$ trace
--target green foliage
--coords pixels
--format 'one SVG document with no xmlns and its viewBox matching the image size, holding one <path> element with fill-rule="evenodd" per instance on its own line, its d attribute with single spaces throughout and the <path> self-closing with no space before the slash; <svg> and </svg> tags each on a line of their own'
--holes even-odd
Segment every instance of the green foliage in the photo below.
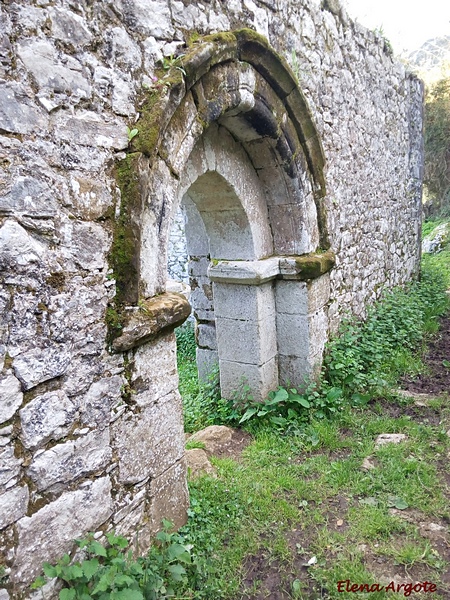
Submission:
<svg viewBox="0 0 450 600">
<path fill-rule="evenodd" d="M 325 362 L 325 377 L 328 384 L 342 388 L 345 396 L 357 404 L 361 401 L 360 394 L 364 396 L 395 382 L 400 373 L 396 365 L 404 365 L 405 352 L 412 356 L 415 350 L 419 349 L 426 333 L 435 329 L 436 317 L 444 312 L 448 306 L 448 299 L 445 293 L 445 283 L 439 274 L 432 271 L 424 270 L 420 281 L 414 283 L 407 288 L 393 290 L 386 294 L 382 300 L 369 310 L 367 318 L 363 323 L 348 319 L 342 324 L 338 337 L 329 344 Z"/>
<path fill-rule="evenodd" d="M 195 361 L 196 351 L 195 333 L 192 325 L 189 322 L 176 330 L 177 342 L 177 357 L 180 382 L 179 387 L 180 393 L 183 399 L 185 430 L 189 432 L 197 431 L 210 425 L 219 424 L 232 424 L 239 416 L 233 407 L 233 403 L 221 398 L 220 389 L 219 370 L 218 365 L 213 366 L 206 382 L 199 383 L 198 379 L 197 366 Z"/>
<path fill-rule="evenodd" d="M 423 255 L 422 260 L 424 270 L 428 272 L 436 271 L 441 273 L 447 287 L 450 288 L 450 243 L 445 244 L 442 249 L 442 250 L 436 253 Z M 435 219 L 424 222 L 422 229 L 423 236 L 430 234 L 437 226 L 445 222 L 445 219 L 440 219 L 434 220 Z"/>
<path fill-rule="evenodd" d="M 161 60 L 162 67 L 164 71 L 168 71 L 173 68 L 181 72 L 186 77 L 186 72 L 182 65 L 182 61 L 185 55 L 186 54 L 181 54 L 175 57 L 172 54 L 168 57 L 163 57 L 162 62 Z"/>
<path fill-rule="evenodd" d="M 425 105 L 424 136 L 425 161 L 424 182 L 432 199 L 432 203 L 429 213 L 435 215 L 450 216 L 450 77 L 445 77 L 434 84 L 428 92 Z"/>
<path fill-rule="evenodd" d="M 169 533 L 174 524 L 164 519 L 163 528 L 156 536 L 157 543 L 151 548 L 147 556 L 133 559 L 131 550 L 126 551 L 130 543 L 124 538 L 107 532 L 108 546 L 104 546 L 94 539 L 92 535 L 85 539 L 76 542 L 84 556 L 82 561 L 73 562 L 67 553 L 54 565 L 45 562 L 43 569 L 45 577 L 40 576 L 31 587 L 35 589 L 43 586 L 47 579 L 57 578 L 64 582 L 64 586 L 59 595 L 60 600 L 155 600 L 173 597 L 179 592 L 189 587 L 189 578 L 195 578 L 196 565 L 191 556 L 192 545 L 186 544 L 178 533 Z"/>
<path fill-rule="evenodd" d="M 337 337 L 328 344 L 324 362 L 324 367 L 320 381 L 309 383 L 303 391 L 282 388 L 270 393 L 268 399 L 258 403 L 248 396 L 235 403 L 235 410 L 242 415 L 239 423 L 250 423 L 285 431 L 299 432 L 312 418 L 319 419 L 333 416 L 346 405 L 363 406 L 380 391 L 394 384 L 402 373 L 416 371 L 418 362 L 414 355 L 421 347 L 426 334 L 437 330 L 437 319 L 448 307 L 448 298 L 445 292 L 446 284 L 442 276 L 434 269 L 424 269 L 420 280 L 403 289 L 399 288 L 386 293 L 382 300 L 369 309 L 365 322 L 350 318 L 342 323 Z"/>
<path fill-rule="evenodd" d="M 130 142 L 139 132 L 140 131 L 136 128 L 130 129 L 127 125 L 127 131 L 128 141 Z"/>
<path fill-rule="evenodd" d="M 309 421 L 313 414 L 319 418 L 323 418 L 326 414 L 334 413 L 341 406 L 343 391 L 337 387 L 325 387 L 319 388 L 317 384 L 313 382 L 300 394 L 296 388 L 290 388 L 286 389 L 280 386 L 277 390 L 270 393 L 267 399 L 261 402 L 249 398 L 238 405 L 243 414 L 239 421 L 241 424 L 251 420 L 256 422 L 264 427 L 268 426 L 276 430 L 287 432 L 291 431 L 297 433 L 303 429 L 303 425 Z"/>
<path fill-rule="evenodd" d="M 191 322 L 187 321 L 180 327 L 175 330 L 177 345 L 177 356 L 179 361 L 186 361 L 195 362 L 196 356 L 196 349 L 195 334 L 193 326 Z"/>
</svg>

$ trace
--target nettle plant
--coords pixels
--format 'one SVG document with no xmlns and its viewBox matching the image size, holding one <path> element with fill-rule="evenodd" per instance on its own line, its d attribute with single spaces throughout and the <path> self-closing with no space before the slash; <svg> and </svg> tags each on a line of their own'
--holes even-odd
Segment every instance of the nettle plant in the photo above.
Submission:
<svg viewBox="0 0 450 600">
<path fill-rule="evenodd" d="M 183 543 L 182 537 L 176 533 L 170 533 L 173 527 L 171 521 L 163 520 L 163 530 L 156 535 L 156 543 L 146 556 L 134 559 L 126 538 L 110 533 L 106 534 L 108 544 L 104 546 L 94 539 L 91 533 L 86 539 L 75 541 L 84 556 L 82 560 L 74 562 L 67 553 L 54 565 L 47 563 L 43 565 L 44 576 L 39 577 L 32 585 L 33 590 L 40 588 L 50 579 L 58 578 L 65 586 L 59 593 L 59 600 L 156 600 L 174 597 L 175 593 L 186 588 L 191 577 L 195 576 L 196 565 L 191 556 L 192 545 Z"/>
</svg>

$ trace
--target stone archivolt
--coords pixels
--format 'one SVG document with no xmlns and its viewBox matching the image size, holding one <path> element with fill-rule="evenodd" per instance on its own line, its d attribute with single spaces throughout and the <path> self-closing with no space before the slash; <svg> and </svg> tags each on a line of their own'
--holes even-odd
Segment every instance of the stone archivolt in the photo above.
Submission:
<svg viewBox="0 0 450 600">
<path fill-rule="evenodd" d="M 297 342 L 278 324 L 288 317 L 276 307 L 277 279 L 283 279 L 282 269 L 265 278 L 239 278 L 239 267 L 231 280 L 224 275 L 231 267 L 229 261 L 254 261 L 254 270 L 271 262 L 278 265 L 278 256 L 297 256 L 329 248 L 329 243 L 322 201 L 325 194 L 325 160 L 321 143 L 305 99 L 287 63 L 269 45 L 263 37 L 250 30 L 240 30 L 206 37 L 172 65 L 142 105 L 142 115 L 135 125 L 139 132 L 132 143 L 132 170 L 124 170 L 128 177 L 120 180 L 124 192 L 135 196 L 126 200 L 126 205 L 135 208 L 127 216 L 137 234 L 130 255 L 130 263 L 139 266 L 130 288 L 137 296 L 130 301 L 165 292 L 167 245 L 171 221 L 181 200 L 188 215 L 186 235 L 195 274 L 191 276 L 192 300 L 200 337 L 208 329 L 210 342 L 198 352 L 199 373 L 204 376 L 214 361 L 219 361 L 222 395 L 231 398 L 239 385 L 250 384 L 254 397 L 263 398 L 280 383 L 300 385 L 313 370 L 319 368 L 327 331 L 325 307 L 328 298 L 322 294 L 322 306 L 315 306 L 315 312 L 300 313 L 295 303 L 303 293 L 302 306 L 309 306 L 309 287 L 298 282 L 315 279 L 328 271 L 317 257 L 290 275 L 283 285 L 283 294 L 292 296 L 291 320 L 296 319 Z M 128 325 L 121 336 L 113 342 L 113 349 L 122 350 L 132 347 L 131 330 L 135 335 L 135 344 L 142 344 L 148 328 Z M 249 318 L 242 318 L 242 303 L 255 306 Z M 233 350 L 232 337 L 242 337 L 241 346 Z M 124 261 L 125 279 L 129 279 L 131 270 Z M 208 271 L 208 261 L 221 262 Z M 311 337 L 312 320 L 319 324 Z"/>
</svg>

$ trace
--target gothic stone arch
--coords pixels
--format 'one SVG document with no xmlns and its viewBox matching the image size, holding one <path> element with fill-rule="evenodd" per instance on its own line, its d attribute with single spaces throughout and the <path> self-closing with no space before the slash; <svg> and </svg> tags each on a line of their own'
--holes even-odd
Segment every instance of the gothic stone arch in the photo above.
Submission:
<svg viewBox="0 0 450 600">
<path fill-rule="evenodd" d="M 207 340 L 199 352 L 201 366 L 218 356 L 223 397 L 231 397 L 241 382 L 248 382 L 255 398 L 262 398 L 279 383 L 299 385 L 320 363 L 327 332 L 326 304 L 329 298 L 328 272 L 333 264 L 321 201 L 325 194 L 325 161 L 322 148 L 305 99 L 285 61 L 261 37 L 248 29 L 206 37 L 161 79 L 143 106 L 134 145 L 118 175 L 124 198 L 115 247 L 122 260 L 116 259 L 120 302 L 133 306 L 146 299 L 146 317 L 132 309 L 126 312 L 124 331 L 112 344 L 118 352 L 144 343 L 162 329 L 176 325 L 188 315 L 183 297 L 165 292 L 168 235 L 171 221 L 181 201 L 188 212 L 187 233 L 194 307 L 198 321 L 199 339 Z"/>
</svg>

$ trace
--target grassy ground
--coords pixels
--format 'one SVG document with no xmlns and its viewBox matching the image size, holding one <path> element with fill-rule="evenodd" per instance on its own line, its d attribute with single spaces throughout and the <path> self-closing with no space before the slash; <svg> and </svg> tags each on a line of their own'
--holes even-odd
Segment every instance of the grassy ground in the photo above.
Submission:
<svg viewBox="0 0 450 600">
<path fill-rule="evenodd" d="M 433 598 L 448 598 L 450 593 L 448 535 L 450 488 L 450 470 L 448 465 L 450 416 L 447 397 L 433 400 L 428 407 L 418 407 L 404 400 L 376 400 L 363 409 L 346 411 L 333 421 L 312 422 L 302 436 L 285 437 L 274 432 L 261 430 L 239 460 L 212 460 L 218 471 L 218 479 L 205 478 L 191 483 L 191 519 L 185 534 L 199 551 L 207 537 L 213 572 L 212 580 L 195 598 L 343 598 L 356 596 L 338 592 L 337 582 L 348 579 L 355 583 L 378 583 L 386 586 L 392 580 L 404 583 L 426 580 L 436 584 L 440 591 Z M 404 442 L 375 449 L 375 438 L 382 433 L 403 433 L 408 437 Z M 387 598 L 399 595 L 380 592 L 356 597 Z M 361 465 L 368 456 L 373 468 L 367 469 Z"/>
<path fill-rule="evenodd" d="M 450 465 L 450 411 L 448 394 L 437 394 L 419 401 L 389 392 L 403 369 L 415 374 L 427 369 L 419 356 L 404 351 L 393 354 L 392 369 L 386 366 L 390 359 L 385 357 L 380 363 L 383 375 L 392 375 L 380 394 L 380 386 L 372 386 L 367 404 L 359 409 L 342 403 L 332 419 L 314 419 L 314 412 L 287 436 L 280 428 L 277 432 L 266 422 L 251 426 L 253 440 L 243 453 L 231 459 L 211 458 L 217 470 L 217 478 L 206 477 L 190 482 L 191 505 L 188 524 L 181 532 L 186 542 L 193 544 L 193 552 L 199 566 L 199 579 L 181 597 L 214 600 L 299 598 L 304 600 L 354 598 L 378 600 L 411 596 L 417 599 L 431 595 L 411 588 L 417 582 L 429 581 L 433 599 L 450 598 L 450 534 Z M 187 400 L 189 431 L 217 421 L 208 417 L 208 407 L 215 401 L 212 393 L 206 403 L 195 377 L 195 363 L 185 360 L 180 369 L 180 390 Z M 436 265 L 450 281 L 450 247 L 434 257 L 425 257 L 425 271 Z M 375 448 L 376 437 L 384 433 L 400 433 L 406 436 L 402 443 Z M 375 586 L 356 593 L 346 590 L 346 579 L 352 584 Z M 400 313 L 389 317 L 391 325 L 403 320 Z M 420 354 L 423 349 L 421 341 L 417 346 Z M 347 356 L 341 346 L 339 356 Z"/>
</svg>

